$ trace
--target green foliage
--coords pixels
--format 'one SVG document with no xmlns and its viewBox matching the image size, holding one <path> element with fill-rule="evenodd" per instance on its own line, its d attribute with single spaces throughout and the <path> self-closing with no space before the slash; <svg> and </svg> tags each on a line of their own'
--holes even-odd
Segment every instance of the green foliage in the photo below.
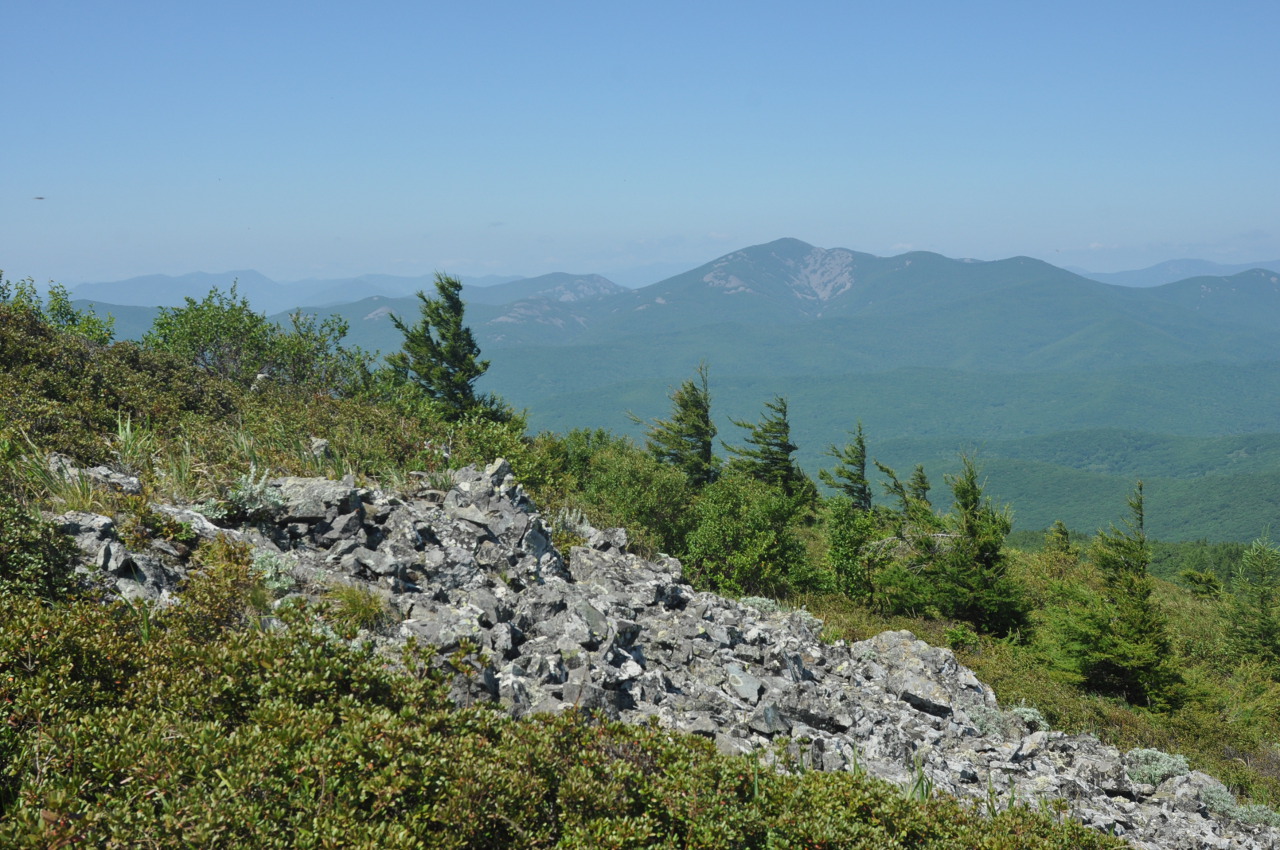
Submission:
<svg viewBox="0 0 1280 850">
<path fill-rule="evenodd" d="M 316 317 L 298 312 L 290 315 L 291 329 L 286 331 L 252 309 L 247 298 L 239 297 L 234 283 L 228 294 L 214 287 L 202 301 L 187 297 L 182 308 L 161 308 L 150 331 L 143 337 L 143 345 L 153 350 L 171 353 L 182 362 L 246 389 L 253 387 L 261 375 L 270 380 L 315 392 L 352 395 L 369 384 L 371 358 L 358 349 L 346 349 L 342 343 L 349 325 L 337 315 L 318 323 Z"/>
<path fill-rule="evenodd" d="M 241 546 L 216 542 L 177 607 L 154 613 L 145 631 L 134 612 L 126 606 L 11 598 L 0 624 L 0 700 L 8 720 L 0 726 L 0 843 L 5 846 L 398 847 L 650 847 L 748 848 L 877 846 L 1027 848 L 1119 848 L 1114 839 L 1016 807 L 987 819 L 968 806 L 925 793 L 910 801 L 896 787 L 862 776 L 807 771 L 780 773 L 750 758 L 719 755 L 710 741 L 649 726 L 626 726 L 577 712 L 516 722 L 483 707 L 453 708 L 446 697 L 455 666 L 408 646 L 397 673 L 367 645 L 329 638 L 305 608 L 283 609 L 276 627 L 261 630 L 243 616 L 252 598 L 253 570 Z"/>
<path fill-rule="evenodd" d="M 722 477 L 702 491 L 693 504 L 692 523 L 681 558 L 690 579 L 696 586 L 736 595 L 782 595 L 790 588 L 790 576 L 806 558 L 804 548 L 789 527 L 793 514 L 793 503 L 786 493 L 762 481 L 740 475 L 729 474 Z"/>
<path fill-rule="evenodd" d="M 826 454 L 836 459 L 836 466 L 831 470 L 820 470 L 819 475 L 823 483 L 830 487 L 838 489 L 851 501 L 854 508 L 864 512 L 872 510 L 872 498 L 871 489 L 866 476 L 867 466 L 867 453 L 862 423 L 859 421 L 852 441 L 841 448 L 831 445 Z"/>
<path fill-rule="evenodd" d="M 516 722 L 484 708 L 453 709 L 447 702 L 447 680 L 430 666 L 430 654 L 407 652 L 403 672 L 391 672 L 371 651 L 324 638 L 304 611 L 284 612 L 280 630 L 214 630 L 197 641 L 175 629 L 168 613 L 155 623 L 163 639 L 143 640 L 126 608 L 80 603 L 57 609 L 20 602 L 0 625 L 0 669 L 22 661 L 24 677 L 0 677 L 0 698 L 11 710 L 0 732 L 0 840 L 5 846 L 398 847 L 702 847 L 709 850 L 863 846 L 984 847 L 994 850 L 1088 850 L 1124 846 L 1096 831 L 1017 808 L 987 818 L 963 804 L 926 794 L 911 801 L 889 784 L 846 773 L 776 772 L 749 758 L 719 755 L 712 742 L 647 726 L 626 726 L 577 712 Z"/>
<path fill-rule="evenodd" d="M 658 460 L 676 467 L 684 473 L 695 490 L 703 488 L 718 475 L 718 463 L 713 454 L 713 441 L 717 431 L 710 414 L 711 400 L 708 383 L 708 370 L 705 362 L 699 365 L 696 378 L 687 380 L 670 397 L 672 404 L 671 419 L 656 420 L 650 425 L 646 437 L 646 448 Z"/>
<path fill-rule="evenodd" d="M 385 597 L 379 595 L 369 588 L 352 584 L 337 584 L 325 592 L 324 601 L 330 605 L 325 618 L 336 624 L 344 633 L 353 634 L 361 630 L 378 631 L 391 624 L 393 620 L 393 613 L 389 606 Z"/>
<path fill-rule="evenodd" d="M 1129 503 L 1132 514 L 1126 529 L 1100 532 L 1090 548 L 1090 558 L 1103 579 L 1102 593 L 1080 616 L 1073 626 L 1071 651 L 1085 686 L 1100 693 L 1120 696 L 1132 703 L 1147 705 L 1164 705 L 1176 700 L 1177 670 L 1170 664 L 1170 643 L 1166 619 L 1152 598 L 1152 580 L 1148 573 L 1149 553 L 1144 530 L 1144 506 L 1143 489 L 1140 482 Z"/>
<path fill-rule="evenodd" d="M 52 524 L 32 515 L 26 508 L 6 493 L 0 491 L 0 600 L 13 596 L 56 599 L 69 592 L 73 586 L 72 557 L 77 551 L 73 543 Z"/>
<path fill-rule="evenodd" d="M 962 473 L 946 478 L 952 490 L 955 507 L 946 520 L 952 534 L 934 568 L 938 579 L 938 607 L 945 615 L 970 621 L 983 631 L 995 634 L 1010 634 L 1023 627 L 1027 620 L 1027 606 L 1020 587 L 1007 573 L 1007 560 L 1003 550 L 1004 541 L 1011 527 L 1011 516 L 1008 509 L 997 510 L 983 493 L 976 466 L 969 457 L 962 459 Z M 918 487 L 911 499 L 920 501 Z"/>
<path fill-rule="evenodd" d="M 275 553 L 261 550 L 253 558 L 252 567 L 265 589 L 270 592 L 273 597 L 278 597 L 288 592 L 294 588 L 295 584 L 292 574 L 292 567 L 286 557 Z"/>
<path fill-rule="evenodd" d="M 912 500 L 923 505 L 932 507 L 929 497 L 931 486 L 923 464 L 917 464 L 907 485 L 907 491 Z"/>
<path fill-rule="evenodd" d="M 928 504 L 928 484 L 919 468 L 910 485 L 904 485 L 891 469 L 879 463 L 888 480 L 887 489 L 898 505 L 898 510 L 860 510 L 850 498 L 829 499 L 824 519 L 828 545 L 827 556 L 838 587 L 853 598 L 885 612 L 921 614 L 965 620 L 985 632 L 1004 635 L 1016 633 L 1026 625 L 1027 604 L 1022 587 L 1007 574 L 1007 562 L 1003 548 L 1012 523 L 1008 510 L 995 510 L 979 484 L 975 465 L 964 457 L 960 474 L 946 476 L 956 505 L 950 514 L 937 516 Z"/>
<path fill-rule="evenodd" d="M 689 508 L 695 492 L 689 479 L 680 469 L 655 459 L 652 454 L 635 446 L 630 440 L 599 429 L 579 429 L 562 436 L 542 433 L 533 443 L 531 453 L 542 472 L 536 495 L 543 508 L 566 517 L 574 515 L 584 524 L 605 527 L 623 526 L 628 530 L 632 550 L 640 554 L 673 553 L 680 551 L 690 523 Z M 579 540 L 577 522 L 560 528 L 564 541 Z"/>
<path fill-rule="evenodd" d="M 296 311 L 290 315 L 290 329 L 277 331 L 273 344 L 273 355 L 270 374 L 272 379 L 291 386 L 342 396 L 357 395 L 369 387 L 372 380 L 371 365 L 374 357 L 356 347 L 346 347 L 342 341 L 349 331 L 349 324 L 336 314 L 319 321 L 316 316 Z"/>
<path fill-rule="evenodd" d="M 267 519 L 285 504 L 279 489 L 269 484 L 269 472 L 263 471 L 260 475 L 251 463 L 249 471 L 238 478 L 227 493 L 227 503 L 234 507 L 236 515 L 249 520 L 260 520 Z"/>
<path fill-rule="evenodd" d="M 1136 748 L 1125 755 L 1126 773 L 1132 781 L 1145 784 L 1158 785 L 1166 779 L 1187 774 L 1191 770 L 1185 756 L 1174 754 L 1169 754 L 1157 749 L 1147 748 Z"/>
<path fill-rule="evenodd" d="M 1070 557 L 1078 557 L 1079 552 L 1077 547 L 1071 542 L 1069 530 L 1061 520 L 1056 520 L 1053 524 L 1045 533 L 1043 547 L 1045 551 L 1059 556 Z"/>
<path fill-rule="evenodd" d="M 234 283 L 229 293 L 213 288 L 201 302 L 187 296 L 184 307 L 162 309 L 142 342 L 149 349 L 171 353 L 187 364 L 244 388 L 250 387 L 258 374 L 270 369 L 274 364 L 274 345 L 277 329 L 266 317 L 252 309 L 247 298 L 239 297 Z"/>
<path fill-rule="evenodd" d="M 1153 576 L 1167 580 L 1173 580 L 1188 572 L 1214 576 L 1222 582 L 1229 582 L 1236 571 L 1249 543 L 1211 542 L 1202 539 L 1176 542 L 1149 540 L 1151 555 L 1150 571 Z"/>
<path fill-rule="evenodd" d="M 734 447 L 724 443 L 725 448 L 736 457 L 729 464 L 730 471 L 751 477 L 779 489 L 801 509 L 815 502 L 817 496 L 814 484 L 796 463 L 793 456 L 798 447 L 791 441 L 786 397 L 776 396 L 773 400 L 765 404 L 766 411 L 758 423 L 731 420 L 734 425 L 748 430 L 747 442 L 750 447 Z"/>
<path fill-rule="evenodd" d="M 1231 580 L 1233 621 L 1234 625 L 1232 637 L 1237 653 L 1242 656 L 1254 658 L 1268 665 L 1275 671 L 1274 675 L 1280 678 L 1280 550 L 1265 537 L 1254 542 L 1245 552 Z"/>
<path fill-rule="evenodd" d="M 421 314 L 418 322 L 411 327 L 393 314 L 391 320 L 404 337 L 401 351 L 387 356 L 387 363 L 398 378 L 415 386 L 429 398 L 440 404 L 447 418 L 457 419 L 470 414 L 481 413 L 498 420 L 508 418 L 510 413 L 500 401 L 492 397 L 477 397 L 473 384 L 488 369 L 489 361 L 478 359 L 480 351 L 469 328 L 463 324 L 464 305 L 460 295 L 462 284 L 455 278 L 437 273 L 435 279 L 437 297 L 430 298 L 422 291 L 418 292 Z"/>
<path fill-rule="evenodd" d="M 895 501 L 900 536 L 904 536 L 905 530 L 912 527 L 936 531 L 939 527 L 930 502 L 927 498 L 928 487 L 926 482 L 917 480 L 917 476 L 924 477 L 919 466 L 909 485 L 903 483 L 893 469 L 877 460 L 874 464 L 885 478 L 883 485 L 886 492 Z M 924 498 L 919 498 L 923 491 Z"/>
<path fill-rule="evenodd" d="M 689 509 L 693 496 L 693 483 L 678 469 L 663 463 L 628 443 L 613 445 L 592 455 L 589 466 L 579 481 L 581 497 L 595 525 L 623 526 L 631 531 L 632 548 L 640 554 L 652 555 L 658 552 L 677 552 L 683 544 L 689 523 Z"/>
<path fill-rule="evenodd" d="M 880 517 L 871 512 L 863 509 L 852 499 L 839 497 L 827 500 L 824 524 L 827 534 L 829 564 L 837 583 L 837 590 L 864 604 L 871 604 L 877 585 L 877 578 L 883 569 L 891 563 L 891 559 L 882 547 L 875 546 L 885 535 Z"/>
<path fill-rule="evenodd" d="M 104 347 L 77 334 L 53 327 L 32 311 L 0 303 L 0 397 L 6 401 L 0 410 L 0 438 L 12 441 L 29 440 L 40 452 L 59 451 L 87 465 L 112 461 L 112 444 L 122 417 L 137 422 L 163 423 L 170 432 L 181 429 L 184 414 L 198 411 L 216 422 L 226 416 L 235 404 L 235 388 L 182 364 L 168 354 L 141 350 L 128 342 Z"/>
<path fill-rule="evenodd" d="M 38 293 L 33 279 L 27 278 L 14 283 L 6 280 L 0 271 L 0 304 L 8 304 L 31 313 L 55 329 L 75 335 L 100 345 L 108 345 L 114 337 L 114 318 L 109 315 L 105 318 L 98 317 L 92 309 L 81 311 L 73 308 L 68 290 L 60 284 L 51 284 L 48 291 L 48 303 L 44 304 Z"/>
</svg>

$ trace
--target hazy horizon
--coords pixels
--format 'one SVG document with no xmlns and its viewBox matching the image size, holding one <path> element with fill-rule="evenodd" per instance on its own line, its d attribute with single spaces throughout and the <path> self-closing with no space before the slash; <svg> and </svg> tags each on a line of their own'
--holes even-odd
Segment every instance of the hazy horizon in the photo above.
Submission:
<svg viewBox="0 0 1280 850">
<path fill-rule="evenodd" d="M 915 249 L 985 260 L 1024 255 L 1105 274 L 1187 257 L 1232 264 L 1280 256 L 1280 173 L 1270 36 L 1280 28 L 1280 6 L 1189 7 L 1147 2 L 1073 5 L 908 3 L 874 8 L 823 0 L 788 10 L 760 2 L 616 6 L 381 2 L 340 9 L 291 2 L 204 7 L 128 1 L 109 5 L 20 4 L 6 14 L 6 83 L 0 94 L 8 129 L 0 141 L 0 266 L 8 276 L 75 284 L 198 270 L 254 269 L 278 281 L 379 274 L 539 275 L 556 270 L 626 276 L 641 268 L 688 269 L 733 250 L 785 236 L 885 256 Z"/>
</svg>

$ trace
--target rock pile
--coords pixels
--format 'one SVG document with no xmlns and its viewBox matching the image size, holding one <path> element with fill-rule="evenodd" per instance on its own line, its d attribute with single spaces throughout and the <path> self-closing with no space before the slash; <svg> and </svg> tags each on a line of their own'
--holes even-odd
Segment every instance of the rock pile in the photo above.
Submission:
<svg viewBox="0 0 1280 850">
<path fill-rule="evenodd" d="M 1150 764 L 1149 750 L 1124 754 L 1091 738 L 1044 729 L 1034 711 L 1001 711 L 993 692 L 944 649 L 930 647 L 907 632 L 890 632 L 854 644 L 820 642 L 818 621 L 803 612 L 784 612 L 691 590 L 674 558 L 648 561 L 627 552 L 625 534 L 618 529 L 591 534 L 590 545 L 571 549 L 567 563 L 551 543 L 551 533 L 500 461 L 485 470 L 459 470 L 448 493 L 425 489 L 406 499 L 346 482 L 288 477 L 269 482 L 279 499 L 268 523 L 224 529 L 192 510 L 155 505 L 205 538 L 227 533 L 290 565 L 294 578 L 306 593 L 342 582 L 375 589 L 400 617 L 385 643 L 413 637 L 448 654 L 472 644 L 482 651 L 481 675 L 459 681 L 457 700 L 496 702 L 514 716 L 589 707 L 630 723 L 648 721 L 712 739 L 724 753 L 764 750 L 781 764 L 823 770 L 858 770 L 899 783 L 1002 806 L 1014 801 L 1053 808 L 1144 848 L 1269 848 L 1278 846 L 1276 831 L 1222 815 L 1236 809 L 1227 789 L 1206 774 Z M 171 602 L 184 570 L 180 551 L 129 552 L 120 544 L 110 518 L 68 513 L 60 519 L 85 552 L 85 569 L 107 577 L 123 595 Z"/>
</svg>

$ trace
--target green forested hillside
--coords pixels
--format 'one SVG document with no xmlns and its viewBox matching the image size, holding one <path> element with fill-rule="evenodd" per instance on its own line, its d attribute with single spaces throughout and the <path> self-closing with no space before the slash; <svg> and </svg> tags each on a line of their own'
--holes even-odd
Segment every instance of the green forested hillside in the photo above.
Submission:
<svg viewBox="0 0 1280 850">
<path fill-rule="evenodd" d="M 1085 847 L 1100 837 L 1017 808 L 992 820 L 851 777 L 776 776 L 659 730 L 626 730 L 594 722 L 512 723 L 475 708 L 456 712 L 443 698 L 446 683 L 411 662 L 406 677 L 335 637 L 382 616 L 377 604 L 332 598 L 295 616 L 270 609 L 272 572 L 229 541 L 204 541 L 154 507 L 158 501 L 251 521 L 268 475 L 320 474 L 393 489 L 461 464 L 504 455 L 545 514 L 627 526 L 635 553 L 673 552 L 696 587 L 726 594 L 765 595 L 821 614 L 828 638 L 860 639 L 885 628 L 906 628 L 947 647 L 1027 718 L 1113 743 L 1175 752 L 1259 803 L 1280 801 L 1273 742 L 1280 733 L 1280 550 L 1264 539 L 1248 547 L 1156 547 L 1151 541 L 1165 480 L 1196 488 L 1203 513 L 1219 511 L 1213 475 L 1195 477 L 1196 463 L 1237 475 L 1265 475 L 1275 437 L 1147 438 L 1117 429 L 1076 433 L 1057 445 L 1049 429 L 994 444 L 1013 463 L 1077 462 L 1108 485 L 1149 464 L 1168 478 L 1107 494 L 1105 529 L 1055 528 L 1033 552 L 1012 548 L 998 470 L 962 462 L 924 476 L 908 466 L 944 441 L 945 432 L 882 440 L 870 424 L 860 446 L 843 431 L 816 441 L 789 426 L 789 405 L 770 394 L 719 434 L 738 450 L 709 475 L 695 476 L 722 403 L 698 391 L 673 394 L 638 441 L 581 426 L 535 436 L 496 399 L 433 396 L 432 369 L 380 370 L 342 347 L 341 335 L 304 324 L 283 330 L 226 298 L 164 316 L 143 346 L 107 343 L 102 326 L 60 309 L 49 315 L 21 300 L 0 307 L 0 599 L 10 616 L 0 623 L 0 704 L 10 706 L 11 722 L 0 727 L 0 839 L 19 847 L 64 842 L 163 844 L 181 832 L 212 846 L 288 846 L 293 841 L 415 846 L 412 835 L 462 835 L 456 846 L 536 846 L 535 833 L 575 847 L 663 840 L 676 847 L 777 846 L 776 823 L 795 824 L 793 844 L 835 847 L 855 830 L 914 846 L 945 835 L 944 846 Z M 188 601 L 168 610 L 68 596 L 70 546 L 41 510 L 108 513 L 131 547 L 192 554 Z M 119 493 L 48 472 L 51 449 L 138 476 L 142 494 Z M 821 495 L 797 464 L 796 446 L 843 442 L 835 497 Z M 867 469 L 882 450 L 903 453 L 890 492 L 864 500 Z M 1225 789 L 1213 800 L 1215 814 L 1247 824 L 1280 824 L 1271 808 L 1239 804 Z M 587 728 L 591 764 L 567 763 L 556 742 Z M 635 759 L 673 767 L 635 776 L 622 797 L 609 779 Z M 453 675 L 489 662 L 462 652 L 448 660 Z M 582 540 L 567 519 L 553 529 L 559 545 Z M 715 814 L 672 806 L 687 799 L 712 801 Z M 254 826 L 276 821 L 290 825 L 283 833 Z M 743 831 L 725 840 L 725 817 Z M 258 380 L 262 361 L 276 377 Z"/>
<path fill-rule="evenodd" d="M 494 361 L 481 386 L 530 411 L 531 427 L 556 431 L 585 426 L 637 433 L 627 413 L 649 418 L 661 412 L 668 391 L 704 361 L 710 368 L 718 422 L 750 416 L 777 393 L 788 397 L 802 466 L 816 474 L 824 450 L 861 419 L 884 463 L 946 470 L 961 450 L 986 457 L 994 492 L 1019 504 L 1019 527 L 1039 527 L 1058 518 L 1080 528 L 1097 528 L 1116 496 L 1141 477 L 1152 485 L 1154 527 L 1175 539 L 1214 537 L 1245 539 L 1270 524 L 1276 490 L 1274 454 L 1250 455 L 1246 445 L 1231 463 L 1218 462 L 1222 447 L 1207 438 L 1280 431 L 1280 286 L 1271 272 L 1249 271 L 1230 277 L 1198 278 L 1143 290 L 1105 285 L 1026 257 L 978 263 L 918 252 L 883 258 L 786 239 L 738 251 L 649 287 L 571 301 L 543 297 L 472 305 L 469 313 L 478 341 Z M 348 342 L 370 351 L 394 350 L 399 337 L 388 315 L 413 315 L 417 300 L 377 296 L 333 308 L 349 324 Z M 484 299 L 497 302 L 554 285 L 598 279 L 554 275 L 497 288 Z M 142 307 L 117 310 L 121 337 L 138 337 L 155 315 Z M 1193 502 L 1202 487 L 1222 508 L 1205 511 Z M 1125 436 L 1079 436 L 1095 429 L 1113 429 Z M 1040 437 L 1042 446 L 1015 441 Z M 1135 451 L 1142 440 L 1160 444 Z"/>
</svg>

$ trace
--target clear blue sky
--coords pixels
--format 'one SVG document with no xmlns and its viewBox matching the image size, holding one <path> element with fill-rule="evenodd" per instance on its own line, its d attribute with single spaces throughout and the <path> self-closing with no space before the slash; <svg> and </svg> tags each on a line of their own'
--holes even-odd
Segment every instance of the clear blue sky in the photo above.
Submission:
<svg viewBox="0 0 1280 850">
<path fill-rule="evenodd" d="M 170 2 L 8 0 L 0 14 L 0 266 L 10 276 L 75 283 L 149 274 L 253 268 L 281 280 L 366 273 L 540 274 L 554 270 L 609 273 L 654 264 L 690 267 L 735 249 L 785 236 L 884 255 L 915 249 L 987 259 L 1024 254 L 1104 272 L 1190 255 L 1226 262 L 1280 259 L 1280 2 L 1252 2 L 714 2 Z"/>
</svg>

